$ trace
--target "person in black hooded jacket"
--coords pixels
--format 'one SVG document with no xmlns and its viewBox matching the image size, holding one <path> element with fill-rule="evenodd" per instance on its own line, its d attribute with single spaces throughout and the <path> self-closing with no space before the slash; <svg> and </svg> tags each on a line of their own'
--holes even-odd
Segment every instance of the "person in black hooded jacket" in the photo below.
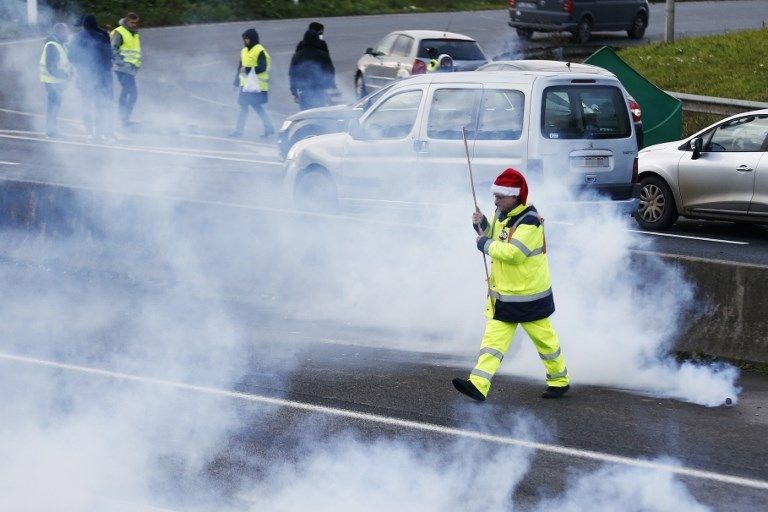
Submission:
<svg viewBox="0 0 768 512">
<path fill-rule="evenodd" d="M 69 48 L 69 57 L 76 71 L 76 83 L 82 99 L 82 116 L 88 137 L 93 138 L 97 137 L 103 141 L 110 141 L 114 139 L 114 129 L 112 119 L 113 80 L 111 71 L 112 67 L 112 51 L 108 33 L 98 26 L 96 18 L 93 14 L 86 14 L 81 17 L 75 25 L 80 29 L 73 38 Z"/>
<path fill-rule="evenodd" d="M 327 90 L 335 87 L 335 69 L 326 48 L 315 31 L 307 30 L 304 35 L 301 45 L 292 58 L 289 69 L 290 91 L 302 110 L 328 105 Z"/>
</svg>

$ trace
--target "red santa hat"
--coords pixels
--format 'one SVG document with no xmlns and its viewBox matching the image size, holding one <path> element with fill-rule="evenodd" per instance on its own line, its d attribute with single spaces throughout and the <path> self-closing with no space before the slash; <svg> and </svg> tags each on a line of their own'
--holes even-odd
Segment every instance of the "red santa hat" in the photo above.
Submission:
<svg viewBox="0 0 768 512">
<path fill-rule="evenodd" d="M 501 173 L 496 179 L 491 188 L 492 193 L 504 196 L 518 196 L 521 203 L 526 204 L 528 193 L 528 188 L 527 183 L 523 175 L 518 171 L 509 167 Z"/>
</svg>

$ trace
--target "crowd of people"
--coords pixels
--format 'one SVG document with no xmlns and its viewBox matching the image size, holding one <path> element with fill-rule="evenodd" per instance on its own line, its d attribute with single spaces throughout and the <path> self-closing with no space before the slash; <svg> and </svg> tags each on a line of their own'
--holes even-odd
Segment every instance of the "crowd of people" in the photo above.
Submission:
<svg viewBox="0 0 768 512">
<path fill-rule="evenodd" d="M 40 61 L 40 80 L 46 89 L 46 137 L 61 138 L 58 121 L 63 94 L 69 82 L 74 81 L 81 98 L 81 114 L 88 141 L 110 142 L 115 140 L 113 72 L 120 87 L 117 111 L 122 128 L 129 128 L 136 124 L 131 117 L 138 98 L 136 76 L 142 64 L 141 38 L 138 32 L 139 16 L 130 11 L 118 23 L 117 28 L 109 32 L 100 27 L 94 14 L 85 14 L 76 21 L 74 37 L 65 23 L 57 23 L 45 41 Z M 324 27 L 320 22 L 311 22 L 297 46 L 289 67 L 290 92 L 301 110 L 324 106 L 330 103 L 329 91 L 336 88 L 335 71 L 327 44 L 323 39 Z M 233 85 L 238 91 L 239 112 L 234 130 L 228 136 L 235 138 L 243 137 L 249 109 L 254 109 L 263 124 L 262 137 L 269 138 L 275 133 L 274 126 L 265 108 L 268 98 L 271 63 L 270 54 L 260 41 L 257 29 L 251 28 L 242 33 L 243 47 L 240 51 L 237 69 Z"/>
<path fill-rule="evenodd" d="M 95 16 L 91 14 L 82 15 L 74 24 L 76 32 L 72 37 L 67 24 L 57 23 L 45 42 L 40 61 L 40 81 L 45 85 L 47 101 L 45 134 L 50 138 L 60 138 L 61 133 L 58 127 L 58 115 L 61 105 L 63 93 L 70 81 L 74 79 L 81 98 L 81 111 L 87 139 L 109 142 L 115 139 L 111 105 L 113 100 L 113 70 L 121 87 L 119 99 L 119 114 L 123 127 L 132 125 L 131 115 L 138 96 L 135 77 L 141 65 L 141 44 L 138 32 L 139 16 L 131 12 L 119 21 L 119 26 L 110 33 L 99 27 Z"/>
</svg>

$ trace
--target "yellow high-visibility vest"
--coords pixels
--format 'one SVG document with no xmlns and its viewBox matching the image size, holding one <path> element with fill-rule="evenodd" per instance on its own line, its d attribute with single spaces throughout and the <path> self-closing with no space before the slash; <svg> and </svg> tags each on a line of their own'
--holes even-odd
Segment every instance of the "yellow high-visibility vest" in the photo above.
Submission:
<svg viewBox="0 0 768 512">
<path fill-rule="evenodd" d="M 260 84 L 260 88 L 262 92 L 268 91 L 269 87 L 268 81 L 269 79 L 269 70 L 271 67 L 271 58 L 264 46 L 260 44 L 256 44 L 251 48 L 243 47 L 241 51 L 241 66 L 244 68 L 253 68 L 257 66 L 258 60 L 261 53 L 264 52 L 267 64 L 267 67 L 265 71 L 257 74 Z M 246 84 L 246 76 L 242 71 L 239 78 L 241 87 Z"/>
<path fill-rule="evenodd" d="M 118 49 L 122 57 L 125 62 L 131 64 L 137 68 L 141 67 L 141 49 L 140 34 L 132 32 L 123 26 L 119 26 L 111 32 L 110 37 L 117 31 L 121 36 L 122 42 Z"/>
<path fill-rule="evenodd" d="M 40 77 L 40 81 L 44 83 L 62 83 L 68 81 L 68 78 L 62 78 L 54 76 L 47 70 L 47 50 L 49 45 L 53 45 L 59 53 L 59 61 L 58 63 L 59 69 L 69 75 L 72 71 L 72 67 L 67 55 L 65 48 L 59 43 L 54 41 L 50 41 L 45 44 L 42 53 L 39 65 Z"/>
</svg>

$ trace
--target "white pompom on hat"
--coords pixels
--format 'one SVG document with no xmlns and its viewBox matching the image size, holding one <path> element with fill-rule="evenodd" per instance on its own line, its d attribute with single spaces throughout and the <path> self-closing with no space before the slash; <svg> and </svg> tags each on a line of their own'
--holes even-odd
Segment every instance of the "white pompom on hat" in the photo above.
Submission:
<svg viewBox="0 0 768 512">
<path fill-rule="evenodd" d="M 491 193 L 503 196 L 517 196 L 522 204 L 527 203 L 528 189 L 527 182 L 522 174 L 518 171 L 509 167 L 499 175 L 494 182 L 491 188 Z"/>
</svg>

